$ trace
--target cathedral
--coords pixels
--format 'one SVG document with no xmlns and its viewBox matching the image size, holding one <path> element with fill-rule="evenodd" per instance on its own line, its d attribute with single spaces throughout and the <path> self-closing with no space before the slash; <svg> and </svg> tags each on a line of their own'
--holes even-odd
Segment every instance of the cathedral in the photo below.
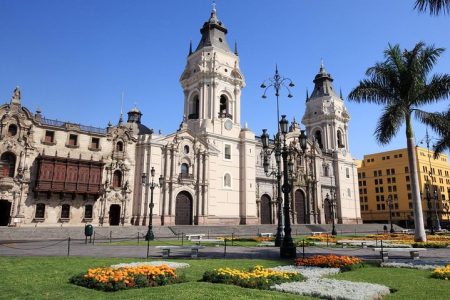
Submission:
<svg viewBox="0 0 450 300">
<path fill-rule="evenodd" d="M 226 38 L 227 31 L 213 7 L 210 17 L 201 28 L 201 39 L 195 50 L 191 46 L 185 68 L 180 78 L 184 99 L 183 121 L 176 132 L 166 135 L 155 132 L 141 123 L 142 112 L 136 107 L 128 111 L 126 122 L 121 116 L 117 124 L 108 124 L 107 128 L 98 128 L 44 118 L 41 111 L 32 112 L 22 105 L 21 92 L 17 86 L 8 104 L 0 105 L 0 226 L 81 226 L 87 223 L 97 226 L 132 225 L 148 225 L 151 210 L 153 225 L 211 225 L 276 224 L 279 204 L 276 178 L 268 176 L 264 172 L 261 140 L 248 128 L 241 126 L 241 91 L 245 86 L 245 79 L 240 69 L 237 48 L 231 49 Z M 349 116 L 342 95 L 338 96 L 332 85 L 333 79 L 322 65 L 314 80 L 314 91 L 305 99 L 306 110 L 302 120 L 308 138 L 307 147 L 303 154 L 294 160 L 290 180 L 292 185 L 290 218 L 292 224 L 318 224 L 331 223 L 334 210 L 337 223 L 361 223 L 356 166 L 349 151 L 348 128 Z M 294 138 L 300 134 L 300 125 L 294 119 L 285 138 L 295 148 Z"/>
</svg>

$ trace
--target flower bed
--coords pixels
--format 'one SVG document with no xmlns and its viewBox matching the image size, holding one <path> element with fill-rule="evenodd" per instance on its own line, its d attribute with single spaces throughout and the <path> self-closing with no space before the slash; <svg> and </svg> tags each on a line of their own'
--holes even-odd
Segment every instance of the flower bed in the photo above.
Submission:
<svg viewBox="0 0 450 300">
<path fill-rule="evenodd" d="M 433 271 L 432 276 L 432 277 L 445 280 L 449 280 L 450 276 L 450 264 L 444 267 L 437 268 Z"/>
<path fill-rule="evenodd" d="M 382 262 L 379 267 L 390 268 L 407 268 L 411 269 L 428 270 L 433 270 L 439 267 L 439 265 L 432 265 L 420 263 L 410 262 L 411 263 L 395 262 Z"/>
<path fill-rule="evenodd" d="M 354 282 L 341 280 L 329 279 L 314 278 L 301 283 L 295 282 L 279 284 L 272 287 L 272 289 L 279 291 L 290 293 L 322 298 L 323 299 L 335 299 L 358 300 L 381 299 L 390 293 L 390 291 L 388 287 L 382 285 L 360 282 Z"/>
<path fill-rule="evenodd" d="M 113 265 L 111 265 L 111 268 L 119 268 L 130 267 L 151 266 L 158 266 L 165 265 L 171 268 L 177 269 L 190 267 L 191 266 L 187 263 L 181 263 L 165 261 L 152 261 L 148 262 L 140 262 L 124 263 Z"/>
<path fill-rule="evenodd" d="M 208 271 L 203 274 L 203 281 L 215 283 L 232 284 L 247 288 L 268 289 L 273 285 L 287 282 L 303 280 L 303 276 L 295 272 L 285 272 L 266 269 L 261 266 L 256 266 L 247 271 L 243 271 L 238 269 L 224 268 L 216 269 L 212 271 Z"/>
<path fill-rule="evenodd" d="M 313 266 L 317 267 L 338 268 L 347 267 L 353 265 L 360 264 L 361 260 L 356 257 L 345 256 L 329 255 L 316 255 L 311 257 L 303 258 L 299 258 L 295 260 L 295 266 Z"/>
<path fill-rule="evenodd" d="M 448 242 L 437 241 L 433 241 L 431 242 L 420 242 L 412 243 L 412 247 L 415 248 L 445 248 L 450 245 Z"/>
<path fill-rule="evenodd" d="M 116 291 L 125 289 L 165 285 L 178 282 L 180 281 L 176 274 L 175 269 L 171 268 L 166 265 L 157 266 L 141 265 L 139 266 L 116 268 L 107 267 L 105 268 L 94 268 L 90 269 L 85 273 L 81 273 L 70 278 L 70 282 L 77 285 L 89 288 L 105 291 Z"/>
</svg>

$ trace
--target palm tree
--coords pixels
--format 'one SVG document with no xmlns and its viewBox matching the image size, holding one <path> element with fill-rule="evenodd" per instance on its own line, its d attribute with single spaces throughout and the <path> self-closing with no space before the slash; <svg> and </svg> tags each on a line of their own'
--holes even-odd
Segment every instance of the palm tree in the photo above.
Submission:
<svg viewBox="0 0 450 300">
<path fill-rule="evenodd" d="M 426 11 L 429 7 L 430 14 L 433 15 L 437 15 L 441 12 L 446 13 L 450 13 L 450 0 L 416 0 L 416 2 L 414 8 L 419 10 L 421 12 Z"/>
<path fill-rule="evenodd" d="M 446 150 L 450 150 L 450 107 L 446 112 L 442 112 L 430 113 L 421 111 L 417 111 L 417 115 L 422 122 L 428 125 L 435 131 L 439 134 L 441 138 L 437 142 L 433 147 L 434 153 L 434 157 L 437 158 L 442 152 Z"/>
<path fill-rule="evenodd" d="M 379 104 L 385 106 L 382 115 L 378 121 L 375 132 L 376 139 L 381 144 L 388 144 L 398 132 L 402 124 L 406 124 L 406 134 L 412 193 L 415 227 L 415 240 L 419 242 L 427 241 L 424 226 L 418 174 L 413 130 L 412 125 L 412 114 L 419 107 L 448 97 L 450 93 L 450 74 L 435 74 L 429 80 L 428 76 L 439 56 L 443 53 L 444 49 L 426 45 L 420 41 L 411 51 L 405 50 L 401 51 L 399 45 L 390 46 L 384 51 L 385 61 L 377 63 L 366 71 L 367 79 L 360 81 L 358 86 L 351 91 L 349 99 L 360 103 L 365 102 Z"/>
</svg>

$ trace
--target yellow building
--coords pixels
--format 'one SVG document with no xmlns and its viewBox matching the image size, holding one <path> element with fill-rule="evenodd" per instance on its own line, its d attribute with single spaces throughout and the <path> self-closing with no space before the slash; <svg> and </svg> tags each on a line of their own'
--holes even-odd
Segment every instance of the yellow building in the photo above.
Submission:
<svg viewBox="0 0 450 300">
<path fill-rule="evenodd" d="M 414 222 L 411 186 L 407 148 L 396 150 L 366 155 L 363 160 L 358 162 L 358 174 L 361 214 L 364 223 L 389 223 L 389 202 L 391 198 L 391 215 L 393 223 L 405 227 L 412 227 Z M 436 215 L 439 220 L 439 225 L 443 228 L 450 226 L 449 220 L 450 214 L 450 167 L 448 161 L 448 156 L 443 154 L 437 159 L 433 159 L 433 152 L 421 147 L 416 147 L 417 162 L 424 220 L 428 229 L 431 221 L 437 228 Z"/>
</svg>

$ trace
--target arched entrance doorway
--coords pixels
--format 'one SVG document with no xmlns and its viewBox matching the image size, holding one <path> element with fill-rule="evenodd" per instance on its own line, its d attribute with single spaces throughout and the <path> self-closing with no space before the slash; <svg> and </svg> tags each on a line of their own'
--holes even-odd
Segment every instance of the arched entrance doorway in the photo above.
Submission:
<svg viewBox="0 0 450 300">
<path fill-rule="evenodd" d="M 121 209 L 120 205 L 116 204 L 112 204 L 110 207 L 109 214 L 109 224 L 112 226 L 119 225 L 120 223 L 120 215 Z"/>
<path fill-rule="evenodd" d="M 307 222 L 306 213 L 306 205 L 305 196 L 302 190 L 299 189 L 295 191 L 295 202 L 296 220 L 297 224 L 306 224 Z"/>
<path fill-rule="evenodd" d="M 176 198 L 175 215 L 175 225 L 192 225 L 192 214 L 193 210 L 192 197 L 188 192 L 183 191 L 178 194 Z"/>
<path fill-rule="evenodd" d="M 0 200 L 0 226 L 8 226 L 10 218 L 11 206 L 11 202 L 4 200 Z"/>
<path fill-rule="evenodd" d="M 266 194 L 264 194 L 261 198 L 260 207 L 261 205 L 260 214 L 260 218 L 261 224 L 272 224 L 271 209 L 271 198 Z"/>
</svg>

